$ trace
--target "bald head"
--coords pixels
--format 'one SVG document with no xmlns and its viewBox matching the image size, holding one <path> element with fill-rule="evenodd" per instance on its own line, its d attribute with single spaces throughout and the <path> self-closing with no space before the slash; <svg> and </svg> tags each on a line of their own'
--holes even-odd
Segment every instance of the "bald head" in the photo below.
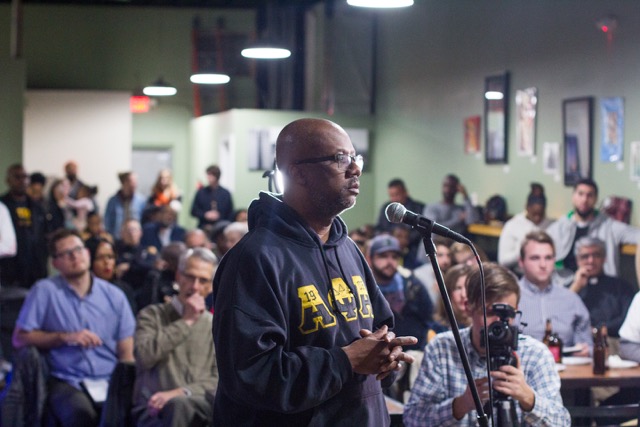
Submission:
<svg viewBox="0 0 640 427">
<path fill-rule="evenodd" d="M 279 170 L 284 174 L 288 174 L 288 167 L 294 162 L 305 158 L 318 156 L 327 143 L 327 139 L 342 136 L 348 137 L 345 131 L 338 125 L 328 120 L 320 119 L 305 118 L 294 121 L 287 125 L 280 133 L 277 139 L 276 146 L 276 159 Z"/>
</svg>

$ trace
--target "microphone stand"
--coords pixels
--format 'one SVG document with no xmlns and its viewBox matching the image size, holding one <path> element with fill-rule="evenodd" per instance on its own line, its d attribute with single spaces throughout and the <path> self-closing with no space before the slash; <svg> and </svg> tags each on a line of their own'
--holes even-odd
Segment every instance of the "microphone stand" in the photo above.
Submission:
<svg viewBox="0 0 640 427">
<path fill-rule="evenodd" d="M 474 380 L 472 375 L 467 353 L 462 343 L 457 323 L 447 291 L 444 283 L 443 276 L 436 257 L 436 248 L 431 237 L 432 233 L 432 227 L 414 227 L 422 234 L 425 250 L 427 255 L 430 260 L 439 289 L 450 324 L 451 328 L 461 360 L 474 403 L 476 407 L 478 424 L 482 427 L 488 427 L 488 420 L 487 416 L 484 412 L 482 403 Z M 472 243 L 468 242 L 469 246 Z"/>
</svg>

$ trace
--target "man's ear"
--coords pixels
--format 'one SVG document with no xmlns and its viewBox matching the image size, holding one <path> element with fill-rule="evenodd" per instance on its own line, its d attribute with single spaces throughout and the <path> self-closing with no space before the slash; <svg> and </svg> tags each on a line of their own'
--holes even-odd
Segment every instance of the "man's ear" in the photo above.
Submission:
<svg viewBox="0 0 640 427">
<path fill-rule="evenodd" d="M 305 169 L 296 165 L 291 164 L 287 167 L 290 180 L 300 186 L 306 186 L 307 182 L 307 178 L 306 176 Z"/>
</svg>

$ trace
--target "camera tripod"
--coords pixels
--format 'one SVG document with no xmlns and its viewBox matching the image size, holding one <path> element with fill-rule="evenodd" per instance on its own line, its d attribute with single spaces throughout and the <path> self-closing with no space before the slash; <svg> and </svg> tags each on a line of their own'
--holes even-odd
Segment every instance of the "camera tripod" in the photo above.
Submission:
<svg viewBox="0 0 640 427">
<path fill-rule="evenodd" d="M 499 398 L 493 403 L 497 410 L 497 427 L 519 427 L 519 423 L 516 411 L 515 404 L 512 398 L 508 397 L 504 398 Z"/>
</svg>

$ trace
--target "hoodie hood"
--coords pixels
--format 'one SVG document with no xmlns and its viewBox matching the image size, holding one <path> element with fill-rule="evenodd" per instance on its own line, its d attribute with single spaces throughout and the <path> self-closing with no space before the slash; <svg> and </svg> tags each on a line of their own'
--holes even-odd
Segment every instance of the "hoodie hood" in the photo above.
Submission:
<svg viewBox="0 0 640 427">
<path fill-rule="evenodd" d="M 256 228 L 265 227 L 270 229 L 279 234 L 304 246 L 311 247 L 334 247 L 340 245 L 348 236 L 348 232 L 347 227 L 343 220 L 339 217 L 334 218 L 330 233 L 327 242 L 323 244 L 315 231 L 311 229 L 303 218 L 294 210 L 283 202 L 281 194 L 265 192 L 261 192 L 258 199 L 255 199 L 251 204 L 248 210 L 248 222 L 249 230 Z"/>
</svg>

